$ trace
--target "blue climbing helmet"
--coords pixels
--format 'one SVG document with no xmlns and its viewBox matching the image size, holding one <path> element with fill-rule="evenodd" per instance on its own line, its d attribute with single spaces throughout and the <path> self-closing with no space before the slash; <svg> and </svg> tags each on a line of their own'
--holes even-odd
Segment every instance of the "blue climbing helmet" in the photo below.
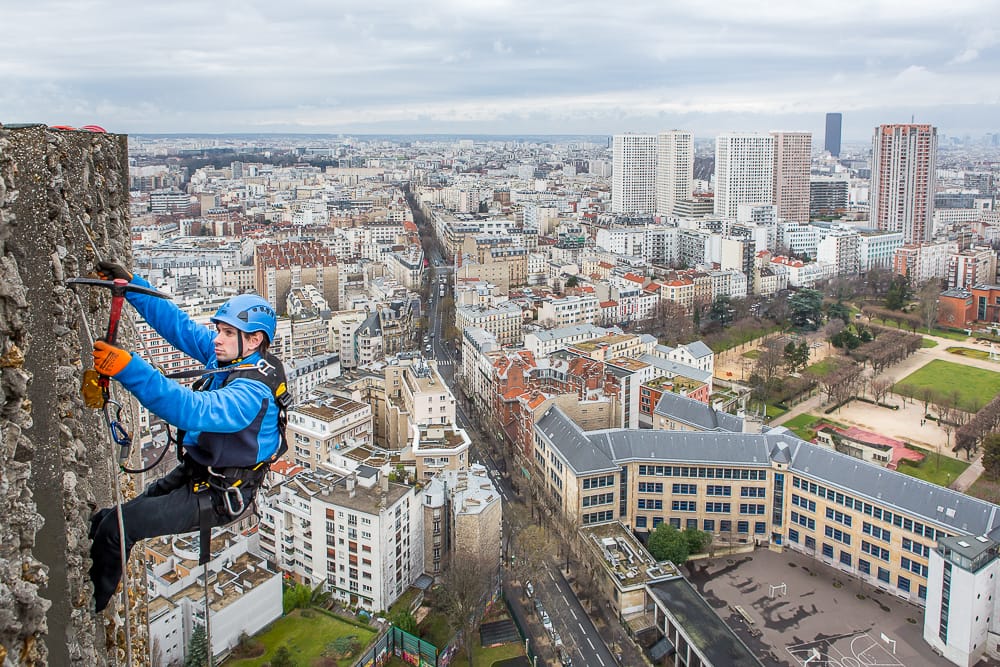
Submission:
<svg viewBox="0 0 1000 667">
<path fill-rule="evenodd" d="M 226 323 L 245 333 L 263 332 L 267 337 L 268 343 L 273 342 L 276 328 L 276 315 L 274 310 L 267 301 L 258 295 L 250 294 L 243 294 L 232 298 L 222 305 L 210 320 L 215 323 Z"/>
</svg>

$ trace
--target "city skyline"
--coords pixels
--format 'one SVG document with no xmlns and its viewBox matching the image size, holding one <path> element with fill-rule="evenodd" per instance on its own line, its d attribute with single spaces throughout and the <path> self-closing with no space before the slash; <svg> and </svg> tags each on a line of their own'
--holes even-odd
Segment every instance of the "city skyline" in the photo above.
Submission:
<svg viewBox="0 0 1000 667">
<path fill-rule="evenodd" d="M 186 2 L 141 7 L 110 1 L 67 7 L 47 1 L 6 8 L 6 38 L 0 48 L 0 69 L 6 82 L 0 94 L 0 123 L 34 122 L 77 125 L 96 123 L 111 131 L 133 133 L 388 133 L 579 134 L 654 133 L 675 128 L 703 137 L 730 132 L 807 131 L 822 138 L 826 112 L 844 113 L 843 140 L 864 140 L 879 123 L 932 123 L 948 136 L 994 133 L 1000 97 L 992 84 L 997 68 L 1000 34 L 982 26 L 982 3 L 951 2 L 945 24 L 938 3 L 860 2 L 803 6 L 794 2 L 755 8 L 741 3 L 696 4 L 633 2 L 625 6 L 594 2 L 549 4 L 510 2 L 468 5 L 425 3 L 417 15 L 407 6 L 355 7 L 347 14 L 330 7 L 249 3 L 213 14 Z"/>
</svg>

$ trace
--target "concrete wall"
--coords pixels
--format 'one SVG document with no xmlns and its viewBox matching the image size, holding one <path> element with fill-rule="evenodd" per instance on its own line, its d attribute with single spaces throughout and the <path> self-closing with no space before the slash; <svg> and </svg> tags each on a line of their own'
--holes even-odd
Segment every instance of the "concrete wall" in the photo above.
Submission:
<svg viewBox="0 0 1000 667">
<path fill-rule="evenodd" d="M 85 312 L 94 336 L 104 335 L 110 295 L 104 290 L 79 289 L 79 300 L 63 281 L 91 270 L 96 253 L 129 262 L 127 137 L 75 131 L 55 131 L 39 125 L 0 128 L 0 382 L 3 404 L 0 414 L 0 606 L 0 663 L 33 665 L 80 665 L 125 664 L 123 629 L 107 617 L 88 611 L 93 603 L 88 575 L 90 539 L 86 536 L 93 507 L 111 505 L 116 456 L 98 412 L 84 407 L 79 391 L 82 368 L 90 367 L 89 341 L 80 314 Z M 132 630 L 133 665 L 145 662 L 143 581 L 135 579 Z M 128 346 L 129 330 L 124 329 L 119 340 Z M 122 476 L 124 486 L 134 492 L 131 479 Z"/>
</svg>

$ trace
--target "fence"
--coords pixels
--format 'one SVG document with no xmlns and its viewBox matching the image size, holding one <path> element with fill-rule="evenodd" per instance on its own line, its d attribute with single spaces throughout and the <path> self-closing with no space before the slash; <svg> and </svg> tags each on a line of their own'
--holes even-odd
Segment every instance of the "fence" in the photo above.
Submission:
<svg viewBox="0 0 1000 667">
<path fill-rule="evenodd" d="M 421 639 L 395 626 L 390 626 L 389 630 L 377 638 L 373 645 L 354 663 L 354 667 L 375 667 L 385 664 L 392 655 L 401 658 L 405 662 L 416 667 L 439 667 L 437 648 L 432 644 Z"/>
</svg>

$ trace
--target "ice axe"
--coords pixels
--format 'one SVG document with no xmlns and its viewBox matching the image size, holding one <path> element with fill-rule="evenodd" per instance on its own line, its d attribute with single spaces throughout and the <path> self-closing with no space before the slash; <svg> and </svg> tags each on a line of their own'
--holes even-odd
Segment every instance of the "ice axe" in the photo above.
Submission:
<svg viewBox="0 0 1000 667">
<path fill-rule="evenodd" d="M 121 278 L 110 280 L 91 278 L 71 278 L 66 280 L 66 284 L 74 284 L 105 288 L 111 291 L 112 299 L 107 330 L 104 340 L 113 346 L 116 342 L 119 323 L 126 293 L 131 292 L 142 294 L 159 298 L 170 299 L 169 295 L 154 289 L 132 284 Z M 84 372 L 82 390 L 86 406 L 94 408 L 103 408 L 108 399 L 110 381 L 109 377 L 98 373 L 95 369 L 89 369 Z"/>
</svg>

